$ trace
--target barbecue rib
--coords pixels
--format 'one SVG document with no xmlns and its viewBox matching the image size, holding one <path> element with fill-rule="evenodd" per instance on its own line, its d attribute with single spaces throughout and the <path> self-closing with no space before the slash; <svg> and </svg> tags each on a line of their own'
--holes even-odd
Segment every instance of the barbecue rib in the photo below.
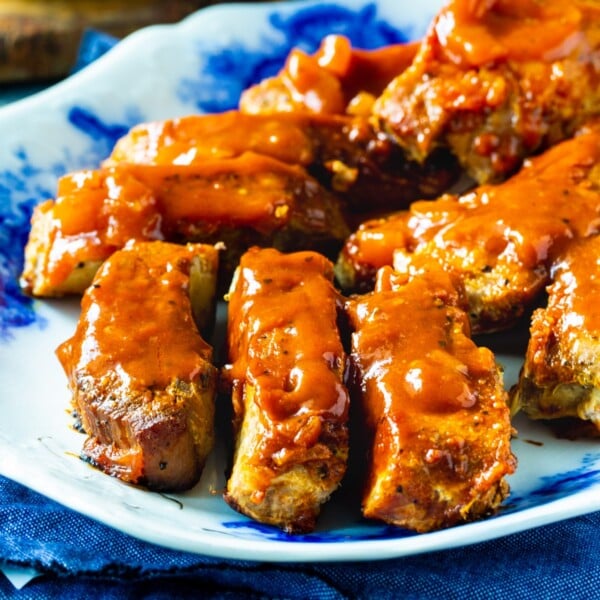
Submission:
<svg viewBox="0 0 600 600">
<path fill-rule="evenodd" d="M 391 45 L 371 50 L 354 49 L 346 36 L 332 34 L 324 38 L 319 49 L 312 56 L 297 48 L 292 49 L 281 71 L 274 77 L 267 78 L 243 92 L 240 101 L 240 111 L 251 114 L 264 114 L 288 112 L 309 112 L 323 114 L 357 114 L 368 116 L 373 102 L 389 82 L 405 70 L 412 62 L 419 46 L 418 42 Z"/>
<path fill-rule="evenodd" d="M 313 530 L 321 506 L 338 486 L 345 471 L 348 451 L 348 395 L 342 381 L 345 364 L 345 356 L 337 329 L 337 317 L 342 302 L 332 284 L 332 264 L 321 255 L 311 252 L 282 254 L 273 249 L 254 248 L 243 256 L 229 295 L 228 347 L 230 363 L 226 372 L 232 387 L 235 445 L 232 471 L 224 498 L 235 509 L 261 522 L 278 526 L 286 531 L 298 533 Z"/>
<path fill-rule="evenodd" d="M 533 419 L 552 419 L 570 417 L 592 422 L 600 431 L 600 377 L 598 367 L 600 363 L 600 305 L 596 303 L 596 294 L 600 294 L 600 237 L 595 236 L 572 243 L 565 254 L 559 258 L 553 268 L 552 284 L 548 288 L 548 302 L 546 308 L 535 310 L 530 329 L 530 339 L 519 381 L 512 391 L 512 403 L 514 412 L 521 410 Z"/>
<path fill-rule="evenodd" d="M 503 477 L 515 471 L 515 460 L 510 450 L 511 428 L 509 410 L 500 372 L 490 351 L 476 346 L 470 338 L 468 317 L 460 307 L 462 300 L 449 275 L 438 268 L 409 281 L 383 267 L 375 291 L 348 301 L 347 310 L 353 331 L 351 358 L 354 383 L 351 390 L 353 400 L 360 404 L 363 423 L 369 435 L 370 458 L 367 464 L 367 481 L 363 498 L 363 512 L 365 516 L 422 532 L 445 527 L 493 513 L 509 490 Z"/>
<path fill-rule="evenodd" d="M 433 197 L 448 187 L 460 175 L 457 163 L 448 153 L 441 150 L 433 154 L 423 165 L 407 159 L 404 151 L 375 129 L 365 118 L 340 115 L 312 114 L 300 111 L 275 114 L 245 114 L 236 110 L 220 114 L 195 115 L 169 120 L 140 124 L 118 141 L 106 165 L 122 163 L 174 165 L 198 165 L 205 161 L 234 158 L 246 152 L 253 152 L 290 165 L 301 166 L 323 186 L 337 195 L 351 212 L 402 209 L 413 199 Z"/>
<path fill-rule="evenodd" d="M 550 270 L 554 260 L 573 239 L 594 234 L 600 226 L 600 128 L 590 126 L 573 139 L 561 143 L 537 157 L 528 160 L 519 173 L 500 185 L 483 185 L 461 196 L 446 195 L 434 202 L 414 202 L 410 210 L 390 217 L 365 223 L 347 241 L 336 267 L 336 274 L 344 289 L 372 288 L 374 273 L 380 266 L 393 264 L 396 270 L 416 274 L 427 270 L 434 263 L 459 277 L 466 290 L 469 311 L 474 331 L 488 331 L 509 326 L 529 307 L 548 283 Z"/>
<path fill-rule="evenodd" d="M 600 113 L 600 3 L 588 0 L 453 0 L 438 13 L 422 43 L 411 66 L 398 75 L 376 101 L 373 112 L 381 127 L 406 149 L 412 159 L 422 160 L 441 145 L 450 148 L 466 171 L 481 183 L 502 179 L 519 167 L 524 158 L 568 137 L 591 116 Z"/>
<path fill-rule="evenodd" d="M 198 481 L 206 458 L 213 445 L 213 424 L 216 369 L 211 365 L 212 349 L 202 338 L 194 321 L 194 314 L 201 315 L 202 326 L 207 326 L 206 319 L 213 312 L 218 256 L 215 247 L 202 245 L 179 246 L 160 242 L 129 243 L 103 264 L 82 299 L 82 313 L 73 336 L 58 347 L 57 354 L 67 375 L 74 408 L 87 435 L 81 455 L 103 471 L 131 483 L 144 485 L 153 490 L 183 490 L 191 487 Z"/>
<path fill-rule="evenodd" d="M 101 262 L 130 239 L 143 240 L 162 239 L 173 242 L 225 243 L 226 249 L 221 260 L 222 280 L 228 282 L 241 254 L 252 244 L 270 245 L 287 250 L 309 248 L 335 255 L 348 231 L 337 201 L 302 170 L 265 156 L 246 153 L 238 157 L 208 161 L 193 166 L 120 164 L 93 171 L 76 172 L 60 178 L 57 200 L 46 202 L 36 208 L 32 220 L 32 229 L 25 253 L 25 266 L 20 285 L 28 292 L 38 296 L 53 296 L 84 291 Z"/>
</svg>

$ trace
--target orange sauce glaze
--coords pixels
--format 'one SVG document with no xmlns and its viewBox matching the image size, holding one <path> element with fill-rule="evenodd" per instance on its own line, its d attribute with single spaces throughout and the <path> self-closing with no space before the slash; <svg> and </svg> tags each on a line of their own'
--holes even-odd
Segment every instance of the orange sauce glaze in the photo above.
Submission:
<svg viewBox="0 0 600 600">
<path fill-rule="evenodd" d="M 493 355 L 488 349 L 478 347 L 468 338 L 469 326 L 465 314 L 453 315 L 464 335 L 458 338 L 459 346 L 450 346 L 448 306 L 460 306 L 460 295 L 451 284 L 450 277 L 443 272 L 433 271 L 407 285 L 402 286 L 394 285 L 392 272 L 385 268 L 379 275 L 376 293 L 350 301 L 352 321 L 356 328 L 353 338 L 353 359 L 361 365 L 364 386 L 374 392 L 370 396 L 369 409 L 372 413 L 369 426 L 375 426 L 383 413 L 396 413 L 396 401 L 408 400 L 401 410 L 422 413 L 445 413 L 473 407 L 477 401 L 476 392 L 470 389 L 469 377 L 477 377 L 494 367 Z"/>
<path fill-rule="evenodd" d="M 51 286 L 55 286 L 64 281 L 80 261 L 103 260 L 129 240 L 159 240 L 177 237 L 192 239 L 194 227 L 200 227 L 204 233 L 217 231 L 222 226 L 249 227 L 261 232 L 269 232 L 285 226 L 289 221 L 295 207 L 295 195 L 310 186 L 312 180 L 296 168 L 267 157 L 246 153 L 232 159 L 208 161 L 193 166 L 120 164 L 97 170 L 72 173 L 60 178 L 56 200 L 43 206 L 41 210 L 51 210 L 53 219 L 52 240 L 46 273 Z M 323 231 L 328 216 L 316 209 L 305 216 L 308 225 Z"/>
<path fill-rule="evenodd" d="M 571 245 L 561 260 L 558 260 L 553 269 L 553 285 L 550 292 L 553 297 L 553 302 L 559 303 L 564 316 L 563 321 L 564 333 L 576 336 L 580 328 L 592 333 L 600 333 L 600 304 L 589 300 L 597 298 L 600 291 L 600 236 L 595 236 Z M 573 318 L 569 317 L 571 313 Z"/>
<path fill-rule="evenodd" d="M 314 58 L 318 65 L 339 78 L 346 102 L 350 101 L 358 92 L 366 92 L 377 96 L 389 81 L 407 68 L 413 60 L 418 48 L 419 42 L 410 42 L 403 44 L 394 44 L 370 50 L 365 50 L 352 47 L 349 40 L 345 37 L 340 35 L 328 35 L 323 41 L 319 50 L 315 53 Z"/>
<path fill-rule="evenodd" d="M 348 393 L 342 382 L 345 356 L 337 328 L 337 315 L 341 300 L 332 283 L 332 264 L 322 255 L 308 251 L 283 254 L 274 249 L 252 248 L 243 256 L 229 295 L 228 330 L 229 365 L 227 375 L 233 386 L 233 398 L 236 417 L 242 417 L 245 389 L 252 385 L 255 400 L 272 438 L 263 440 L 263 448 L 257 449 L 259 456 L 269 459 L 274 452 L 283 448 L 298 447 L 309 448 L 317 442 L 321 434 L 323 421 L 328 420 L 345 423 L 348 416 Z"/>
<path fill-rule="evenodd" d="M 339 161 L 356 167 L 372 161 L 383 160 L 390 151 L 365 119 L 339 115 L 324 115 L 295 112 L 272 114 L 247 114 L 237 111 L 230 111 L 225 113 L 193 115 L 169 120 L 145 123 L 135 127 L 125 136 L 118 141 L 105 166 L 112 166 L 121 163 L 185 166 L 192 166 L 222 159 L 232 159 L 245 154 L 262 155 L 266 161 L 270 158 L 289 165 L 297 165 L 309 168 L 315 165 L 329 169 L 332 162 Z"/>
<path fill-rule="evenodd" d="M 147 123 L 136 126 L 125 136 L 119 140 L 106 164 L 110 165 L 120 162 L 155 164 L 189 165 L 206 160 L 235 157 L 247 151 L 272 157 L 289 164 L 307 165 L 315 160 L 313 142 L 307 132 L 308 120 L 306 116 L 296 114 L 274 117 L 263 115 L 247 115 L 238 111 L 230 111 L 223 113 L 185 116 L 176 119 Z"/>
<path fill-rule="evenodd" d="M 589 236 L 597 232 L 600 225 L 600 197 L 597 186 L 600 175 L 597 166 L 600 161 L 600 130 L 591 127 L 576 138 L 562 143 L 528 161 L 519 173 L 499 186 L 483 185 L 462 196 L 445 195 L 433 202 L 421 201 L 413 203 L 408 211 L 383 219 L 365 222 L 348 240 L 343 255 L 357 271 L 368 271 L 372 278 L 373 270 L 393 263 L 394 250 L 401 249 L 409 254 L 433 240 L 437 254 L 446 256 L 445 262 L 451 264 L 453 255 L 459 256 L 473 248 L 484 248 L 491 267 L 500 257 L 511 260 L 526 269 L 533 269 L 541 265 L 549 266 L 554 258 L 572 238 Z"/>
<path fill-rule="evenodd" d="M 373 112 L 398 141 L 421 161 L 440 143 L 449 145 L 469 174 L 482 183 L 501 180 L 518 168 L 524 158 L 569 136 L 589 116 L 598 114 L 600 27 L 600 4 L 586 0 L 454 0 L 443 8 L 433 21 L 411 66 L 391 82 L 375 103 Z"/>
<path fill-rule="evenodd" d="M 449 60 L 460 65 L 479 66 L 505 60 L 526 61 L 537 60 L 550 61 L 565 58 L 583 41 L 583 32 L 586 3 L 592 10 L 594 2 L 568 2 L 564 0 L 454 0 L 438 14 L 434 27 L 442 51 Z"/>
<path fill-rule="evenodd" d="M 596 356 L 600 337 L 600 304 L 596 300 L 600 292 L 600 235 L 574 242 L 554 265 L 547 307 L 536 312 L 532 321 L 531 336 L 527 352 L 525 369 L 527 376 L 532 377 L 537 385 L 548 385 L 552 383 L 570 383 L 580 378 L 579 383 L 591 376 L 596 382 L 597 376 L 591 357 Z"/>
<path fill-rule="evenodd" d="M 190 265 L 200 246 L 191 245 L 183 246 L 161 243 L 142 243 L 129 245 L 113 255 L 98 271 L 93 283 L 83 296 L 81 316 L 74 335 L 57 348 L 57 355 L 69 379 L 71 387 L 75 392 L 80 377 L 89 377 L 98 382 L 107 382 L 107 378 L 114 377 L 123 396 L 140 393 L 153 387 L 163 388 L 178 378 L 190 382 L 206 369 L 206 362 L 211 360 L 213 350 L 201 337 L 193 320 L 188 287 Z M 202 246 L 203 252 L 217 260 L 217 252 L 212 246 Z"/>
<path fill-rule="evenodd" d="M 365 496 L 365 515 L 421 530 L 448 525 L 460 518 L 456 511 L 469 504 L 474 497 L 485 492 L 516 466 L 509 448 L 511 429 L 505 393 L 498 378 L 494 357 L 489 349 L 477 346 L 471 339 L 467 315 L 460 308 L 463 296 L 448 274 L 438 269 L 410 281 L 388 268 L 380 270 L 376 291 L 348 300 L 347 309 L 353 331 L 351 360 L 361 397 L 360 402 L 367 428 L 373 436 L 372 456 Z"/>
<path fill-rule="evenodd" d="M 355 49 L 344 35 L 329 35 L 323 39 L 320 47 L 315 54 L 309 55 L 299 49 L 293 49 L 288 56 L 284 67 L 276 77 L 265 80 L 243 93 L 240 103 L 241 111 L 255 113 L 281 111 L 306 111 L 324 114 L 344 114 L 351 100 L 360 92 L 377 96 L 391 80 L 407 68 L 416 54 L 418 43 L 396 44 L 372 50 Z M 265 95 L 268 101 L 263 101 Z"/>
</svg>

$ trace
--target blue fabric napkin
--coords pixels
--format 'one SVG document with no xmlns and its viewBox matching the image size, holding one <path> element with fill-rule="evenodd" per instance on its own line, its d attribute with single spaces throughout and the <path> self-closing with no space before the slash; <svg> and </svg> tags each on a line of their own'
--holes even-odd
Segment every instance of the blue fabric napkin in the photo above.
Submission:
<svg viewBox="0 0 600 600">
<path fill-rule="evenodd" d="M 450 600 L 454 598 L 507 600 L 545 598 L 591 599 L 600 597 L 600 569 L 597 558 L 600 552 L 600 512 L 464 548 L 384 561 L 347 563 L 281 564 L 221 560 L 167 549 L 137 540 L 72 511 L 10 480 L 0 477 L 0 563 L 36 567 L 43 575 L 18 591 L 0 577 L 0 598 L 39 599 L 44 598 L 179 598 L 198 598 L 217 599 L 246 598 L 332 599 L 353 598 Z"/>
<path fill-rule="evenodd" d="M 0 477 L 0 565 L 33 567 L 43 574 L 18 591 L 0 574 L 0 598 L 38 599 L 99 597 L 108 599 L 151 598 L 196 598 L 219 599 L 248 598 L 330 599 L 351 598 L 412 599 L 471 599 L 600 598 L 600 569 L 597 558 L 600 553 L 600 512 L 473 546 L 393 560 L 351 563 L 279 564 L 223 560 L 170 550 L 137 540 L 72 511 L 8 479 Z M 102 32 L 90 31 L 84 36 L 75 70 L 82 68 L 110 49 L 117 41 Z"/>
</svg>

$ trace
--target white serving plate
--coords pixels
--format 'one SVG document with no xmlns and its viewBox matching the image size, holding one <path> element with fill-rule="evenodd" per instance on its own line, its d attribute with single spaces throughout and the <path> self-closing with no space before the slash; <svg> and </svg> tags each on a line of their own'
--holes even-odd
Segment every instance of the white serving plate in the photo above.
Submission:
<svg viewBox="0 0 600 600">
<path fill-rule="evenodd" d="M 134 34 L 88 68 L 47 91 L 0 109 L 0 364 L 0 473 L 28 486 L 69 507 L 138 538 L 180 550 L 229 558 L 274 561 L 335 561 L 383 559 L 475 543 L 600 509 L 600 446 L 595 441 L 571 441 L 556 438 L 544 425 L 517 418 L 518 436 L 512 445 L 520 463 L 516 474 L 510 477 L 512 495 L 496 517 L 450 529 L 421 535 L 360 519 L 356 489 L 350 480 L 325 508 L 317 530 L 309 535 L 291 536 L 255 523 L 231 510 L 220 497 L 223 481 L 224 460 L 219 450 L 214 453 L 199 484 L 186 494 L 164 495 L 143 491 L 97 472 L 78 458 L 83 436 L 72 430 L 66 381 L 53 349 L 73 332 L 78 313 L 77 300 L 35 301 L 31 306 L 15 293 L 15 276 L 23 247 L 28 211 L 34 203 L 52 196 L 58 175 L 77 168 L 97 166 L 116 139 L 137 122 L 234 107 L 240 90 L 280 65 L 292 45 L 312 50 L 324 35 L 333 31 L 347 34 L 358 45 L 391 43 L 399 30 L 408 38 L 420 37 L 440 2 L 399 3 L 395 0 L 345 0 L 342 5 L 301 2 L 224 5 L 202 10 L 178 25 L 153 27 Z M 507 387 L 516 380 L 523 352 L 523 334 L 513 333 L 488 339 L 504 368 Z"/>
</svg>

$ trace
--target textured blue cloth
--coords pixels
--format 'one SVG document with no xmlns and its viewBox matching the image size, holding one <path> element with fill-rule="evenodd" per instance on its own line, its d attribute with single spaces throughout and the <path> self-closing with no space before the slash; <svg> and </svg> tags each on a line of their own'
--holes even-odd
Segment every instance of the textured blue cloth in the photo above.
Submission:
<svg viewBox="0 0 600 600">
<path fill-rule="evenodd" d="M 600 512 L 469 547 L 393 560 L 355 563 L 276 564 L 229 561 L 169 550 L 137 540 L 72 511 L 5 478 L 0 477 L 0 564 L 34 567 L 43 574 L 18 591 L 0 574 L 0 598 L 38 599 L 69 598 L 137 599 L 188 598 L 224 599 L 242 598 L 337 599 L 341 598 L 422 599 L 533 599 L 542 598 L 587 599 L 600 598 Z M 91 31 L 84 36 L 75 70 L 82 68 L 112 47 L 116 40 L 102 33 Z"/>
<path fill-rule="evenodd" d="M 9 582 L 0 576 L 0 598 L 44 599 L 49 598 L 267 598 L 316 599 L 364 598 L 399 599 L 487 599 L 502 600 L 548 598 L 591 599 L 600 597 L 600 512 L 469 547 L 385 561 L 348 563 L 296 564 L 274 564 L 222 560 L 169 550 L 137 540 L 72 511 L 14 482 L 0 477 L 0 563 L 33 566 L 45 574 L 18 591 L 13 590 Z"/>
</svg>

